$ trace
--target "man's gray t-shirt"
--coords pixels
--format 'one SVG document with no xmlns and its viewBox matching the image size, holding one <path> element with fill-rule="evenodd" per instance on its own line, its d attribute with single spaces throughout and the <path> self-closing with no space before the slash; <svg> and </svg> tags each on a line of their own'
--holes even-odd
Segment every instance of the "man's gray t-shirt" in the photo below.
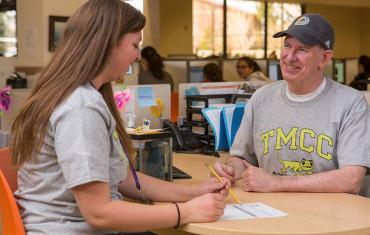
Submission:
<svg viewBox="0 0 370 235">
<path fill-rule="evenodd" d="M 369 145 L 370 141 L 368 121 L 367 104 L 362 94 L 353 89 L 340 84 L 328 78 L 325 88 L 317 97 L 305 102 L 294 102 L 286 96 L 287 81 L 278 81 L 260 88 L 252 97 L 246 108 L 244 116 L 230 152 L 231 156 L 241 156 L 251 163 L 264 169 L 269 173 L 279 175 L 305 175 L 337 169 L 347 165 L 356 165 L 370 167 Z"/>
<path fill-rule="evenodd" d="M 86 223 L 81 213 L 71 190 L 74 187 L 96 181 L 109 183 L 112 200 L 121 200 L 122 196 L 118 191 L 118 184 L 127 177 L 128 161 L 123 152 L 116 131 L 116 123 L 100 93 L 88 83 L 76 89 L 68 99 L 57 107 L 50 117 L 43 146 L 34 163 L 25 163 L 18 172 L 18 181 L 19 189 L 15 194 L 18 202 L 25 227 L 28 235 L 51 234 L 60 235 L 70 234 L 86 235 L 97 234 L 105 234 L 109 231 L 96 231 Z"/>
</svg>

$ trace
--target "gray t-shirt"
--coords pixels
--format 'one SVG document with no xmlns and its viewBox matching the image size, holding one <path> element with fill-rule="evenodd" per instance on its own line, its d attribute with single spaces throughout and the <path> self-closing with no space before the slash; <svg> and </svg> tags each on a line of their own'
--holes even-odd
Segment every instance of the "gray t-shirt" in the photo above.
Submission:
<svg viewBox="0 0 370 235">
<path fill-rule="evenodd" d="M 337 169 L 346 165 L 357 165 L 370 167 L 369 143 L 370 143 L 368 119 L 368 106 L 363 96 L 360 92 L 327 78 L 325 89 L 316 97 L 306 102 L 294 102 L 286 96 L 286 81 L 278 81 L 262 87 L 253 95 L 246 108 L 243 119 L 230 152 L 231 155 L 243 157 L 251 163 L 264 169 L 269 173 L 279 175 L 305 175 Z"/>
<path fill-rule="evenodd" d="M 109 183 L 112 200 L 121 200 L 122 196 L 118 191 L 118 184 L 127 177 L 128 160 L 123 153 L 116 131 L 116 123 L 100 93 L 88 83 L 76 89 L 69 98 L 55 109 L 50 118 L 43 146 L 34 163 L 25 163 L 18 172 L 18 181 L 19 189 L 15 194 L 20 207 L 23 220 L 28 235 L 53 234 L 57 235 L 74 234 L 82 235 L 105 234 L 109 231 L 96 231 L 86 223 L 81 213 L 71 190 L 74 187 L 96 181 Z"/>
</svg>

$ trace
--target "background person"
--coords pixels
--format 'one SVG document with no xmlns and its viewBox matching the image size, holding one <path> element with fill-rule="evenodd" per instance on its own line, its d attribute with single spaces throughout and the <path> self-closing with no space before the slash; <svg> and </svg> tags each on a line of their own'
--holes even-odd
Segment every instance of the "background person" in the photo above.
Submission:
<svg viewBox="0 0 370 235">
<path fill-rule="evenodd" d="M 53 234 L 77 234 L 81 235 L 108 234 L 114 231 L 137 232 L 172 227 L 191 222 L 209 222 L 217 220 L 223 213 L 226 181 L 222 183 L 211 181 L 192 186 L 182 186 L 163 181 L 135 172 L 133 165 L 134 148 L 126 132 L 114 99 L 111 82 L 121 77 L 128 69 L 131 63 L 140 58 L 139 44 L 142 38 L 142 30 L 145 24 L 145 17 L 135 8 L 120 0 L 88 0 L 68 20 L 63 38 L 52 59 L 41 75 L 24 107 L 14 121 L 11 133 L 11 159 L 14 167 L 18 169 L 18 189 L 15 193 L 26 231 L 28 235 Z M 180 202 L 177 204 L 146 205 L 121 200 L 123 195 L 138 199 L 159 201 Z"/>
<path fill-rule="evenodd" d="M 203 68 L 203 82 L 223 82 L 222 71 L 217 63 L 207 63 Z"/>
<path fill-rule="evenodd" d="M 367 85 L 366 81 L 370 79 L 370 57 L 366 55 L 361 55 L 358 60 L 358 73 L 354 79 L 350 84 L 350 86 L 356 89 L 363 91 L 367 90 Z"/>
<path fill-rule="evenodd" d="M 227 159 L 226 164 L 216 163 L 215 167 L 219 174 L 232 180 L 242 179 L 242 188 L 246 191 L 269 192 L 285 191 L 306 192 L 343 192 L 355 194 L 359 193 L 366 170 L 370 165 L 370 158 L 369 149 L 370 140 L 368 120 L 368 106 L 361 92 L 340 84 L 323 75 L 324 66 L 330 61 L 333 55 L 334 37 L 334 32 L 329 22 L 323 17 L 317 14 L 307 13 L 293 21 L 287 30 L 275 34 L 274 37 L 285 37 L 280 57 L 280 64 L 284 80 L 275 82 L 258 90 L 251 98 L 230 152 L 231 157 Z"/>
<path fill-rule="evenodd" d="M 172 92 L 174 89 L 174 82 L 172 76 L 168 72 L 164 71 L 163 67 L 164 67 L 163 63 L 162 58 L 158 53 L 153 47 L 148 46 L 142 49 L 141 53 L 141 57 L 140 64 L 142 69 L 138 76 L 139 84 L 170 84 Z"/>
<path fill-rule="evenodd" d="M 236 68 L 238 74 L 241 79 L 246 81 L 249 87 L 255 90 L 260 87 L 268 83 L 273 82 L 266 76 L 265 76 L 260 67 L 252 58 L 248 57 L 245 56 L 238 59 L 237 63 Z"/>
</svg>

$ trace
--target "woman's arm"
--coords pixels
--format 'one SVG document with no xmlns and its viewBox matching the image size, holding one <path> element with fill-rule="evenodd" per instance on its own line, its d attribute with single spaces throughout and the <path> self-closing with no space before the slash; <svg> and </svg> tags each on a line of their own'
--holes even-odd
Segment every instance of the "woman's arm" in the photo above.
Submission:
<svg viewBox="0 0 370 235">
<path fill-rule="evenodd" d="M 73 188 L 72 190 L 82 214 L 88 224 L 95 228 L 100 229 L 128 232 L 135 232 L 146 231 L 156 229 L 173 227 L 177 224 L 178 216 L 177 210 L 175 204 L 151 205 L 146 205 L 115 200 L 111 200 L 110 195 L 109 187 L 107 183 L 97 182 L 92 182 Z M 223 213 L 225 204 L 223 195 L 216 193 L 209 193 L 185 203 L 179 203 L 180 215 L 180 224 L 192 222 L 209 222 L 217 220 Z"/>
<path fill-rule="evenodd" d="M 140 182 L 142 191 L 145 197 L 153 201 L 182 202 L 187 201 L 195 197 L 205 194 L 205 193 L 218 192 L 220 191 L 223 195 L 227 195 L 226 189 L 230 188 L 231 183 L 227 180 L 221 183 L 214 179 L 195 185 L 184 185 L 176 184 L 165 181 L 137 172 L 138 177 Z M 141 197 L 139 192 L 135 186 L 135 182 L 131 174 L 125 179 L 127 180 L 122 181 L 118 188 L 119 192 L 126 196 L 140 199 Z"/>
</svg>

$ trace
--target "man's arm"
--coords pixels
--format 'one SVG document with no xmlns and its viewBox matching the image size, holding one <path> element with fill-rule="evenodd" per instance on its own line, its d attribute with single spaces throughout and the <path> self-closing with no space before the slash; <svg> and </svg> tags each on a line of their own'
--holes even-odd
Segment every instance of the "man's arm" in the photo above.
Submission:
<svg viewBox="0 0 370 235">
<path fill-rule="evenodd" d="M 290 192 L 340 192 L 358 194 L 361 188 L 366 171 L 365 167 L 359 166 L 345 166 L 339 169 L 305 176 L 276 176 L 269 174 L 263 169 L 253 166 L 244 161 L 246 169 L 243 173 L 242 178 L 242 183 L 244 191 L 271 192 L 277 192 L 281 191 Z"/>
<path fill-rule="evenodd" d="M 233 183 L 237 180 L 241 178 L 243 173 L 246 168 L 243 162 L 242 158 L 235 156 L 228 156 L 224 164 L 220 162 L 216 162 L 214 166 L 215 169 L 218 174 L 222 177 L 228 178 Z"/>
</svg>

